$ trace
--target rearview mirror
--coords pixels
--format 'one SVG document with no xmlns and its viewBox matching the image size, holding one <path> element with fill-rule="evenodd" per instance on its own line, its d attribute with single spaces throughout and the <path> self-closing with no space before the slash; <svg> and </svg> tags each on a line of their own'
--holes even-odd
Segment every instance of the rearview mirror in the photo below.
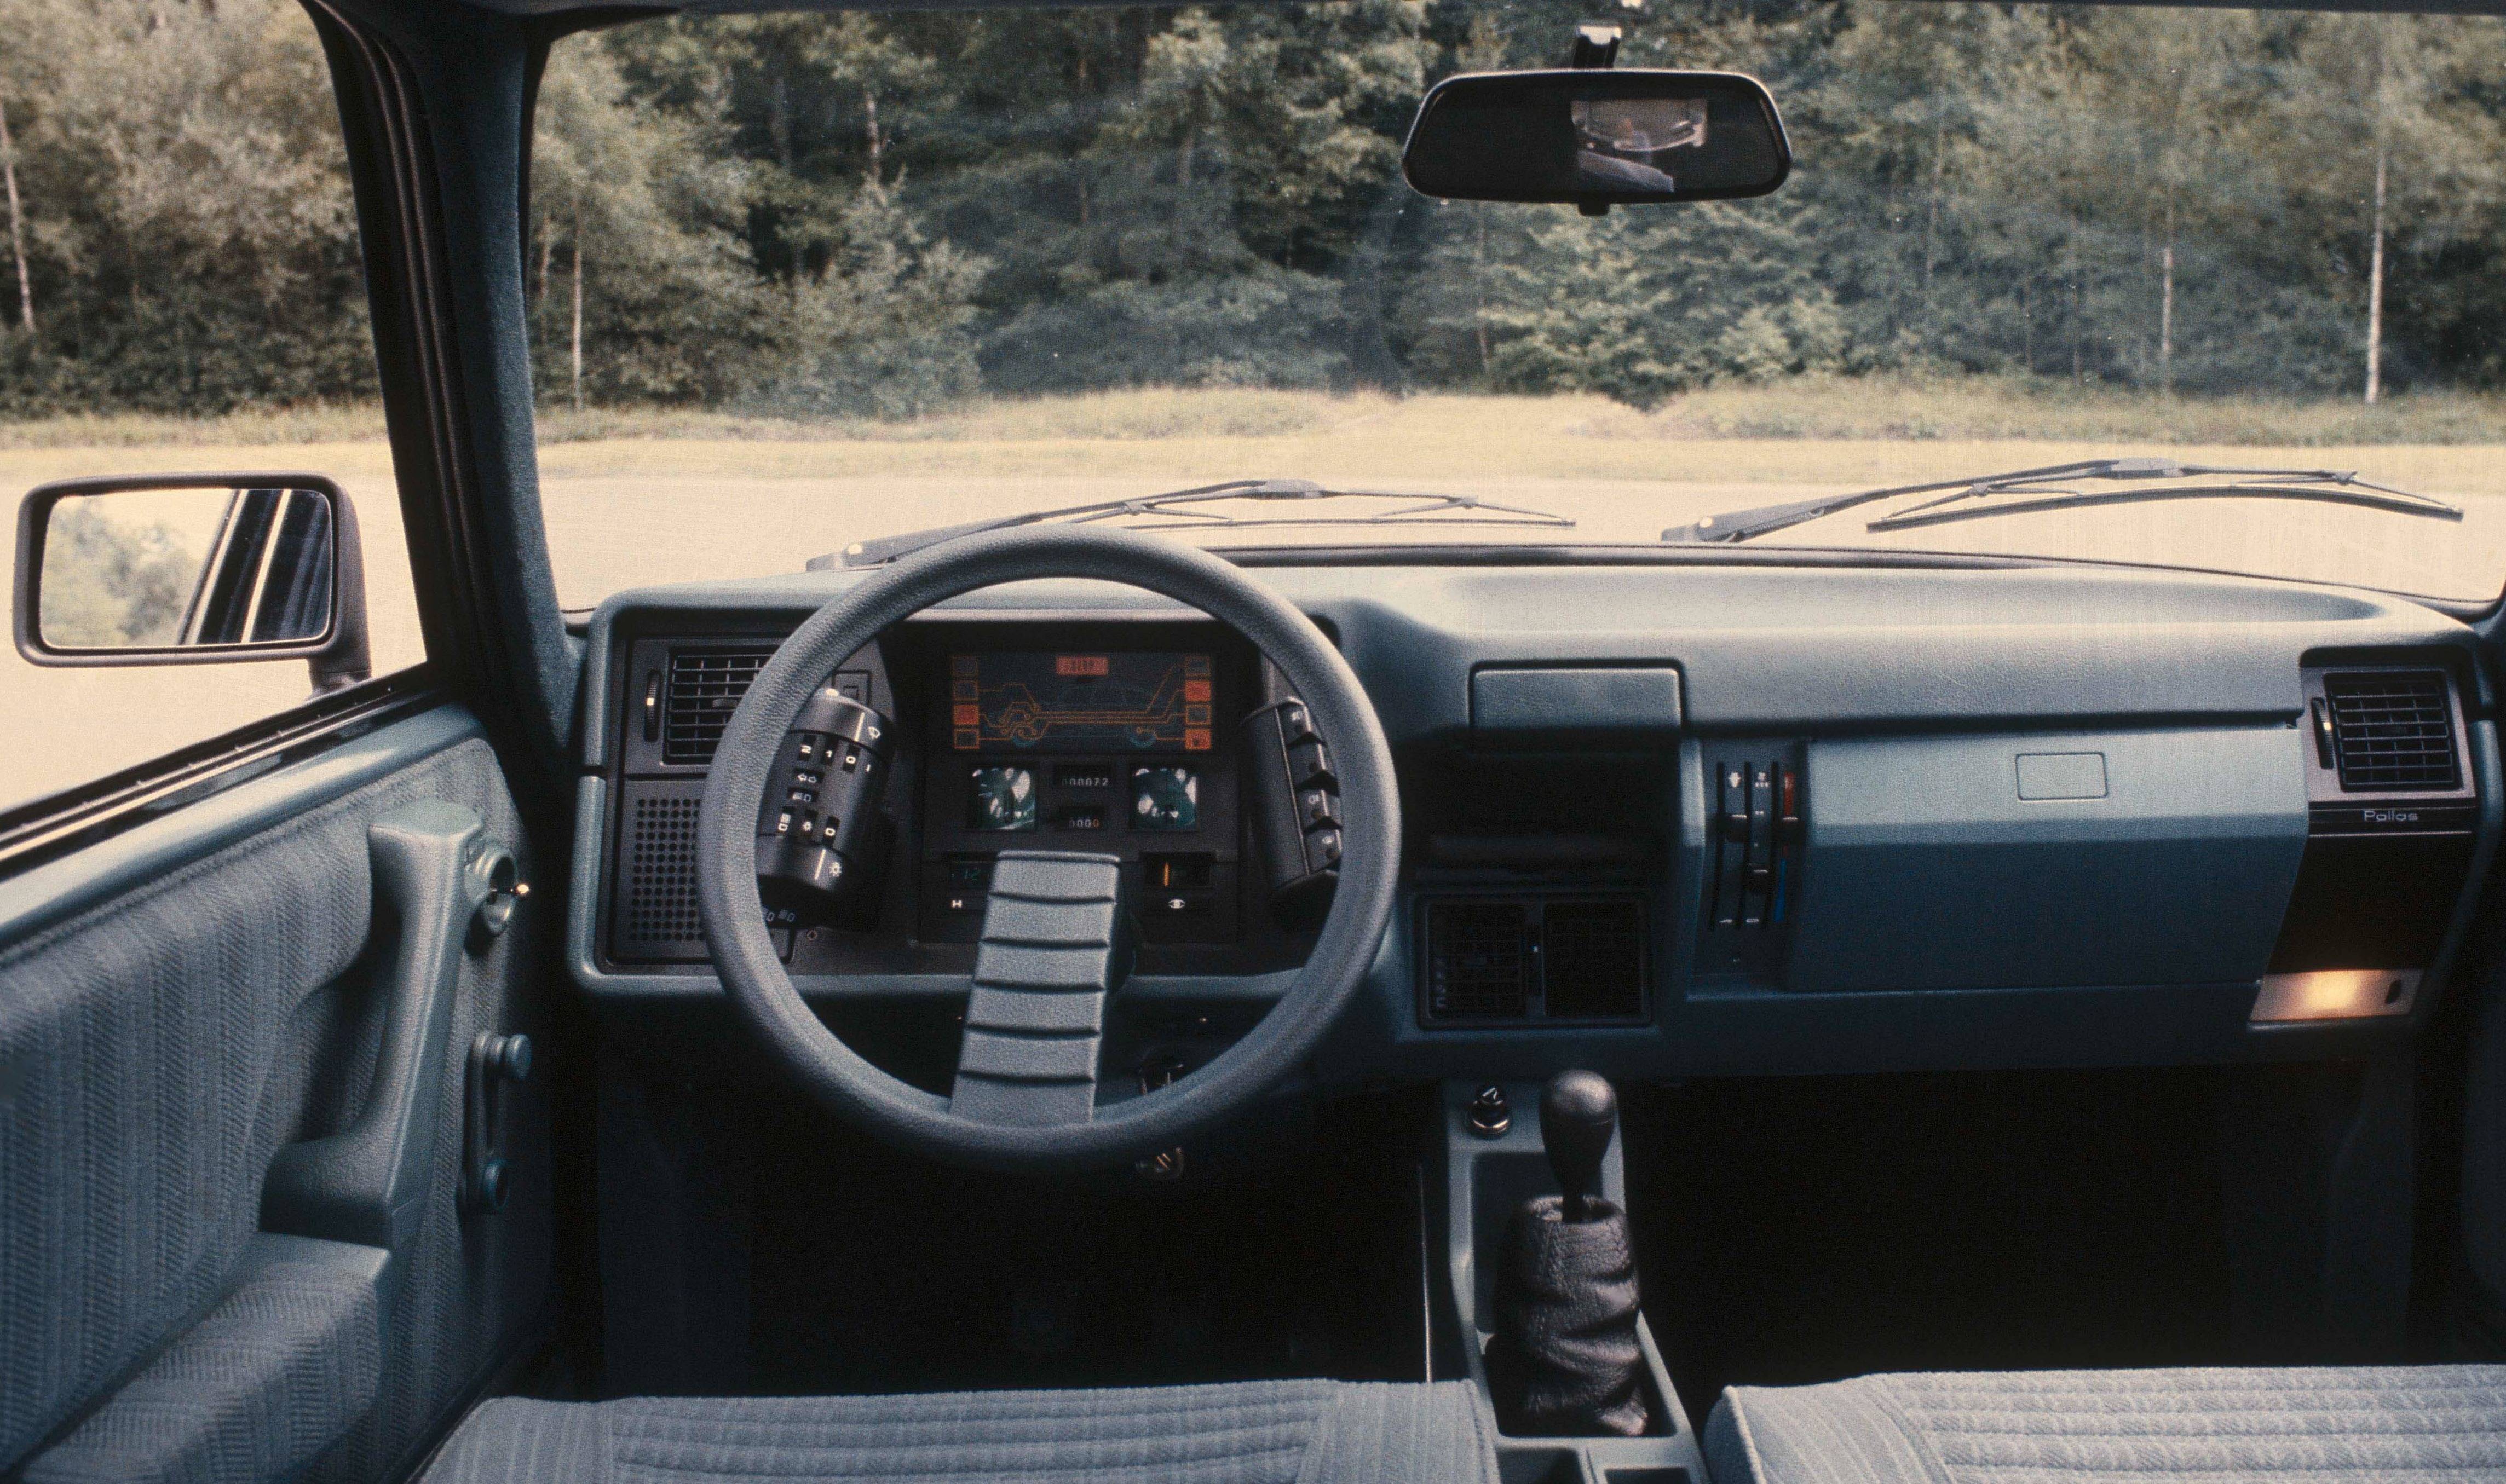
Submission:
<svg viewBox="0 0 2506 1484">
<path fill-rule="evenodd" d="M 1456 75 L 1437 85 L 1423 99 L 1404 151 L 1403 174 L 1419 193 L 1444 198 L 1520 202 L 1575 202 L 1595 215 L 1609 206 L 1751 196 L 1773 192 L 1790 173 L 1790 149 L 1771 93 L 1754 79 L 1732 73 L 1591 69 Z"/>
<path fill-rule="evenodd" d="M 28 662 L 56 668 L 302 658 L 311 663 L 316 690 L 365 679 L 370 670 L 365 631 L 362 553 L 353 507 L 335 483 L 318 476 L 287 475 L 149 477 L 61 481 L 30 491 L 21 505 L 15 582 L 15 638 Z"/>
</svg>

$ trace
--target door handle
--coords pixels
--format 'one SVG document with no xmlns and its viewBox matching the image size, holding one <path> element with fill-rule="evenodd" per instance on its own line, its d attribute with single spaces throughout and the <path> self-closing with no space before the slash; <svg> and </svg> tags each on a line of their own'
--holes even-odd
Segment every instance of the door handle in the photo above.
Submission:
<svg viewBox="0 0 2506 1484">
<path fill-rule="evenodd" d="M 404 1251 L 417 1232 L 433 1169 L 440 1099 L 445 1096 L 448 1036 L 466 948 L 488 935 L 474 932 L 486 910 L 513 894 L 514 865 L 511 849 L 486 839 L 483 823 L 469 808 L 432 799 L 404 806 L 376 819 L 367 829 L 376 905 L 397 917 L 398 938 L 379 987 L 386 1000 L 382 1040 L 366 1103 L 347 1128 L 281 1148 L 268 1174 L 262 1203 L 262 1229 Z"/>
</svg>

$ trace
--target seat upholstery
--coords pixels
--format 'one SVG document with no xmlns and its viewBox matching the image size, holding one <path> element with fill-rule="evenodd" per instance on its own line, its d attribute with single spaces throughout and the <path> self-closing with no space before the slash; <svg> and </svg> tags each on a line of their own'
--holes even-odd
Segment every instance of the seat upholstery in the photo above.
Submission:
<svg viewBox="0 0 2506 1484">
<path fill-rule="evenodd" d="M 1716 1404 L 1703 1440 L 1713 1484 L 2090 1484 L 2099 1481 L 2203 1484 L 2448 1481 L 2506 1478 L 2506 1365 L 2371 1368 L 2191 1369 L 1882 1375 L 1800 1388 L 1734 1388 Z"/>
<path fill-rule="evenodd" d="M 1312 1484 L 1363 1480 L 1393 1484 L 1495 1484 L 1492 1431 L 1468 1384 L 1398 1385 L 1292 1381 L 1157 1389 L 965 1393 L 856 1397 L 650 1398 L 573 1404 L 510 1398 L 487 1402 L 470 1416 L 424 1476 L 425 1484 L 667 1484 L 671 1481 L 772 1480 L 779 1484 L 877 1479 L 895 1484 L 992 1481 L 1179 1481 L 1183 1484 Z"/>
</svg>

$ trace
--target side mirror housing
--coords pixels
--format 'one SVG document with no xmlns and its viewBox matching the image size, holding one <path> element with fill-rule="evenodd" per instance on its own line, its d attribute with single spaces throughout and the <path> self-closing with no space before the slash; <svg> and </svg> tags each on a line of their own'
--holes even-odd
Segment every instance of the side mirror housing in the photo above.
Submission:
<svg viewBox="0 0 2506 1484">
<path fill-rule="evenodd" d="M 149 476 L 65 480 L 40 486 L 23 498 L 18 518 L 13 612 L 16 648 L 30 664 L 51 667 L 93 667 L 304 659 L 318 692 L 365 680 L 371 674 L 361 545 L 354 507 L 335 481 L 316 475 L 291 474 Z"/>
<path fill-rule="evenodd" d="M 1455 76 L 1437 84 L 1422 100 L 1405 148 L 1402 170 L 1414 189 L 1439 198 L 1536 203 L 1574 203 L 1593 214 L 1611 206 L 1733 198 L 1770 194 L 1781 185 L 1792 167 L 1789 144 L 1772 94 L 1755 79 L 1735 73 L 1571 68 Z"/>
</svg>

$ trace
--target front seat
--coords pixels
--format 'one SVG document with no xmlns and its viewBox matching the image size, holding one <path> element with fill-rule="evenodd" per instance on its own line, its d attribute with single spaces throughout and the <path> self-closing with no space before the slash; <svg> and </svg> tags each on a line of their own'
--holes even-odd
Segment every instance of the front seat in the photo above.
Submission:
<svg viewBox="0 0 2506 1484">
<path fill-rule="evenodd" d="M 599 1403 L 566 1403 L 516 1398 L 491 1400 L 471 1413 L 424 1475 L 425 1484 L 657 1484 L 868 1480 L 975 1484 L 1014 1480 L 1181 1482 L 1185 1484 L 1309 1484 L 1363 1480 L 1393 1484 L 1496 1484 L 1493 1431 L 1467 1382 L 1405 1385 L 1303 1380 L 1172 1388 L 964 1393 L 881 1396 L 624 1399 Z"/>
<path fill-rule="evenodd" d="M 2506 1365 L 2415 1367 L 2188 1369 L 1876 1375 L 1819 1386 L 1729 1389 L 1710 1416 L 1703 1444 L 1713 1484 L 2083 1484 L 2129 1480 L 2135 1484 L 2328 1484 L 2332 1481 L 2453 1481 L 2506 1478 Z"/>
</svg>

